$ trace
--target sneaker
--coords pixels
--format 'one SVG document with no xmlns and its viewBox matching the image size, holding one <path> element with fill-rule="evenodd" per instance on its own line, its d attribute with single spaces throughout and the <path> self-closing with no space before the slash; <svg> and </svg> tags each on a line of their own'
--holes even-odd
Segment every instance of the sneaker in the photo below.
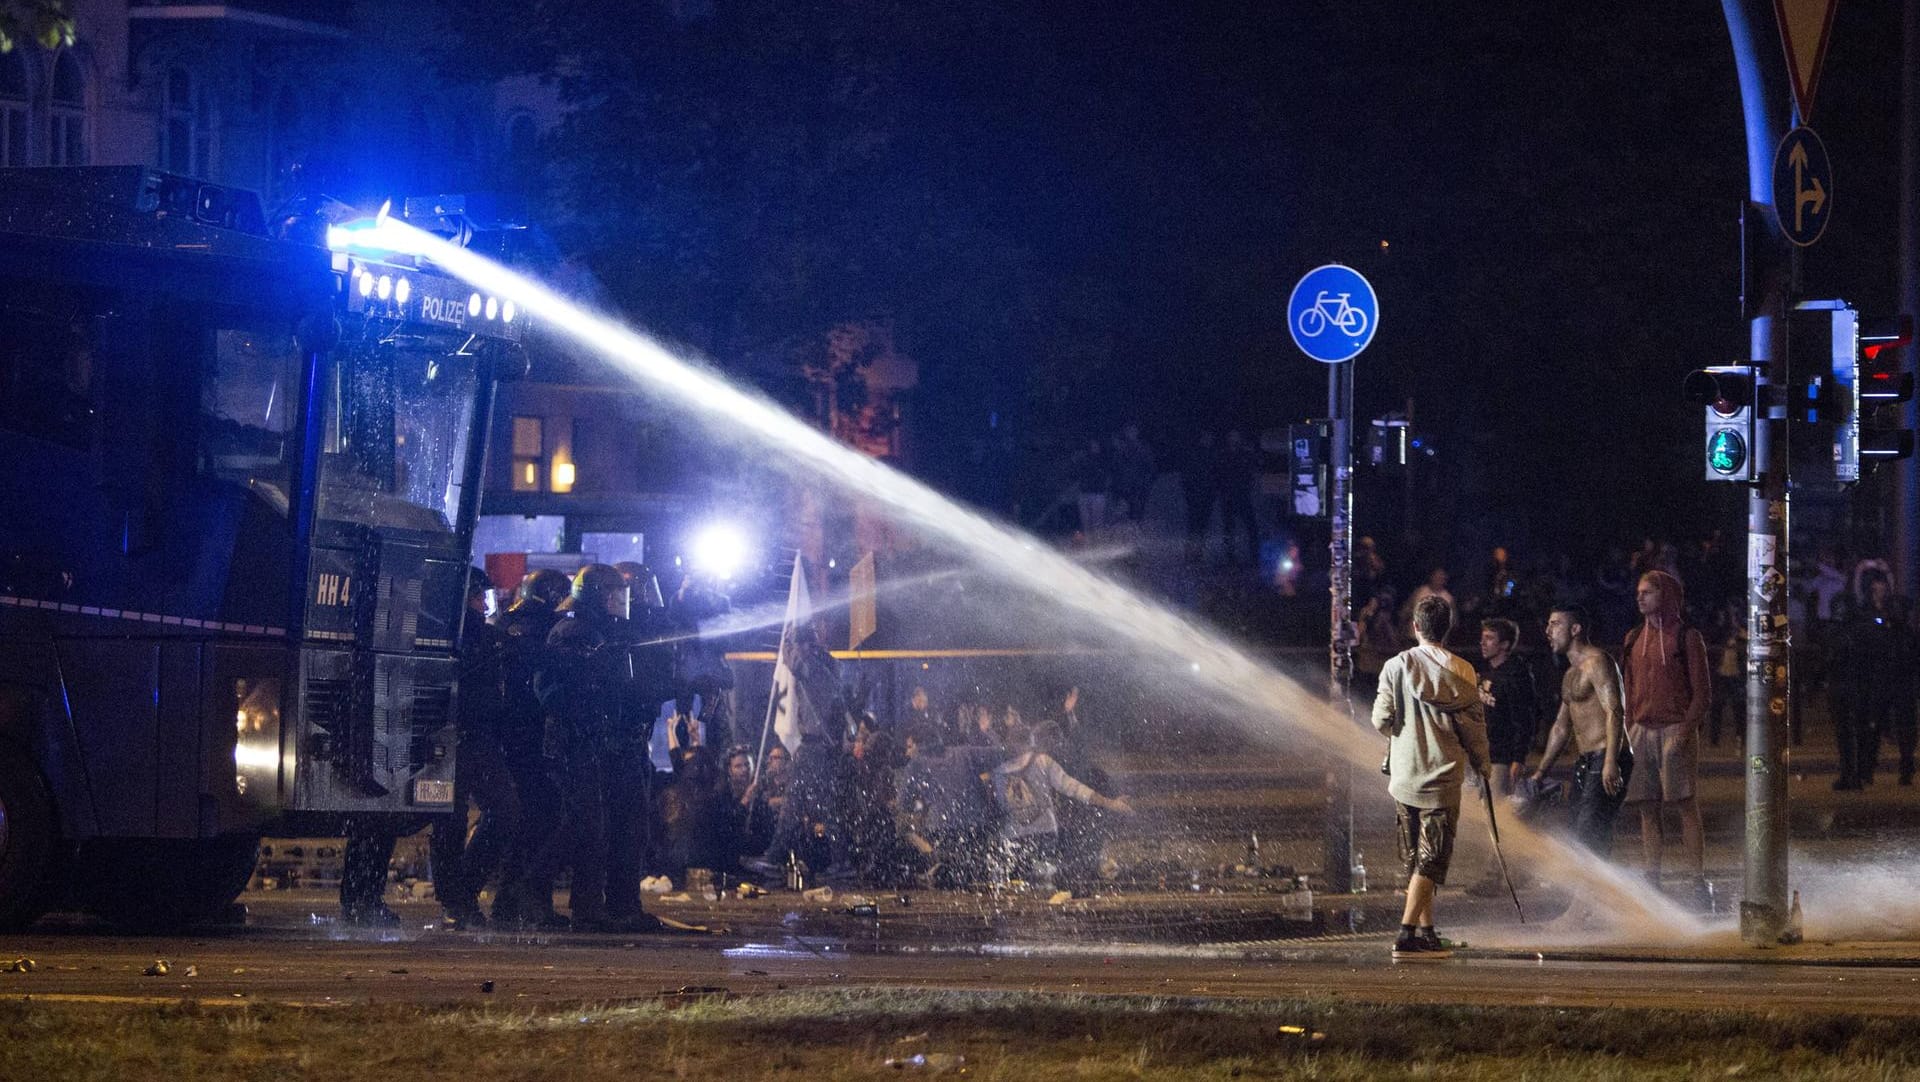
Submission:
<svg viewBox="0 0 1920 1082">
<path fill-rule="evenodd" d="M 1400 932 L 1400 938 L 1394 939 L 1394 961 L 1427 961 L 1427 941 L 1412 932 Z"/>
<path fill-rule="evenodd" d="M 1422 942 L 1424 954 L 1440 958 L 1452 957 L 1453 949 L 1452 942 L 1441 937 L 1434 930 L 1428 930 L 1423 933 L 1417 931 L 1415 938 Z"/>
</svg>

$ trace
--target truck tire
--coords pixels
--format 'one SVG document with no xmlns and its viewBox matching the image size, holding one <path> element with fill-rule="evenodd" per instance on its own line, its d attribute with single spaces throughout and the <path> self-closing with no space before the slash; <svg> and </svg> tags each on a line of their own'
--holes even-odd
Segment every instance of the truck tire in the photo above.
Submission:
<svg viewBox="0 0 1920 1082">
<path fill-rule="evenodd" d="M 51 879 L 59 854 L 54 804 L 38 771 L 29 758 L 6 745 L 0 745 L 0 931 L 23 929 L 46 911 Z"/>
<path fill-rule="evenodd" d="M 133 932 L 168 931 L 197 925 L 230 923 L 234 901 L 246 886 L 257 860 L 258 834 L 228 834 L 209 839 L 95 839 L 83 845 L 78 860 L 85 877 L 84 900 L 87 910 Z"/>
</svg>

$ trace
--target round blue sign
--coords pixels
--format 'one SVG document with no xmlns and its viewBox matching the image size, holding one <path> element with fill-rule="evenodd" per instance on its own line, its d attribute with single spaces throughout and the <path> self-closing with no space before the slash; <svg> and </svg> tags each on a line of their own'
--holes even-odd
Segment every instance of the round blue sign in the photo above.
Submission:
<svg viewBox="0 0 1920 1082">
<path fill-rule="evenodd" d="M 1783 234 L 1796 246 L 1810 246 L 1819 239 L 1831 218 L 1833 191 L 1833 172 L 1824 144 L 1810 128 L 1798 127 L 1789 132 L 1777 147 L 1772 174 L 1774 209 Z"/>
<path fill-rule="evenodd" d="M 1338 264 L 1327 264 L 1310 271 L 1295 286 L 1288 305 L 1288 326 L 1298 348 L 1314 359 L 1329 364 L 1349 361 L 1368 346 L 1377 328 L 1379 317 L 1378 300 L 1370 284 L 1354 269 Z"/>
</svg>

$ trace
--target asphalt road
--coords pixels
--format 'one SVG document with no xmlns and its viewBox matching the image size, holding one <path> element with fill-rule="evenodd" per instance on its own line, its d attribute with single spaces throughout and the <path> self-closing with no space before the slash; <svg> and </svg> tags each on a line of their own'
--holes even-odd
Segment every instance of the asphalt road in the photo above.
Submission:
<svg viewBox="0 0 1920 1082">
<path fill-rule="evenodd" d="M 1842 964 L 1749 961 L 1604 961 L 1465 951 L 1445 963 L 1393 964 L 1383 936 L 1351 937 L 1250 947 L 1069 945 L 1057 950 L 1025 944 L 873 944 L 822 937 L 666 935 L 540 939 L 479 933 L 412 932 L 348 936 L 326 926 L 288 926 L 191 937 L 131 938 L 82 929 L 0 937 L 0 959 L 33 958 L 33 972 L 0 973 L 0 998 L 31 996 L 37 1002 L 164 1002 L 330 1004 L 389 1003 L 551 1006 L 568 1002 L 633 1000 L 722 989 L 735 994 L 818 987 L 1026 990 L 1084 994 L 1254 998 L 1331 998 L 1370 1002 L 1779 1010 L 1920 1016 L 1920 966 L 1878 956 Z M 158 958 L 168 962 L 166 975 L 146 975 Z"/>
</svg>

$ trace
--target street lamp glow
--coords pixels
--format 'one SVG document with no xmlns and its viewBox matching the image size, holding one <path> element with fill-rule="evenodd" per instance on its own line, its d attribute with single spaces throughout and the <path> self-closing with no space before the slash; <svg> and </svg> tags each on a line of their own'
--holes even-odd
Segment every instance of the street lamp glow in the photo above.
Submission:
<svg viewBox="0 0 1920 1082">
<path fill-rule="evenodd" d="M 746 536 L 734 526 L 724 523 L 715 523 L 702 528 L 694 537 L 691 547 L 692 562 L 695 569 L 722 579 L 732 579 L 744 565 L 749 557 L 749 546 Z"/>
</svg>

